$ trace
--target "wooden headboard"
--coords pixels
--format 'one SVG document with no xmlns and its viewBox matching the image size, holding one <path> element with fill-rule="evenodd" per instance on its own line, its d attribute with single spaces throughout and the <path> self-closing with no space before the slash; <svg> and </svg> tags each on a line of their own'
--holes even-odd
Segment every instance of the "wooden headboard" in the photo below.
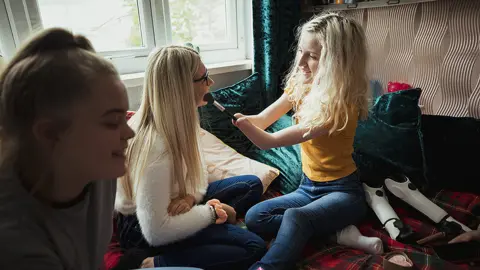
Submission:
<svg viewBox="0 0 480 270">
<path fill-rule="evenodd" d="M 471 117 L 480 118 L 480 0 L 439 0 L 434 2 L 368 9 L 350 10 L 346 12 L 362 23 L 365 29 L 371 57 L 369 70 L 371 74 L 371 78 L 380 81 L 385 89 L 388 81 L 404 81 L 423 90 L 420 102 L 424 114 L 444 115 L 462 117 Z"/>
</svg>

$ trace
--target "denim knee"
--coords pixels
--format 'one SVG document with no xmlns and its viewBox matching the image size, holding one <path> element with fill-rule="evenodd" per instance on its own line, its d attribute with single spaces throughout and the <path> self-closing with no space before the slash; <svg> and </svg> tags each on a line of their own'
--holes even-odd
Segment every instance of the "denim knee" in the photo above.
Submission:
<svg viewBox="0 0 480 270">
<path fill-rule="evenodd" d="M 261 203 L 256 205 L 255 205 L 247 211 L 246 215 L 245 216 L 245 224 L 250 231 L 257 233 L 261 232 L 263 216 L 261 215 L 265 215 L 267 212 L 262 209 L 263 208 Z"/>
<path fill-rule="evenodd" d="M 254 175 L 246 175 L 245 178 L 246 176 L 245 182 L 247 182 L 249 184 L 251 191 L 255 191 L 259 193 L 260 195 L 263 194 L 263 184 L 259 177 L 258 177 Z"/>
<path fill-rule="evenodd" d="M 310 226 L 311 224 L 309 220 L 302 211 L 301 209 L 297 208 L 290 208 L 285 211 L 284 216 L 284 221 L 291 222 L 295 223 L 297 226 L 304 227 Z"/>
</svg>

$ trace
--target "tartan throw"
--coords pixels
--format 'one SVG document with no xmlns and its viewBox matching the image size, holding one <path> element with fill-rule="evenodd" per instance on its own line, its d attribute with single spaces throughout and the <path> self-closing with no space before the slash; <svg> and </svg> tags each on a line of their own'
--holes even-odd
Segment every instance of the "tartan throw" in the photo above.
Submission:
<svg viewBox="0 0 480 270">
<path fill-rule="evenodd" d="M 335 269 L 364 270 L 383 270 L 383 257 L 379 255 L 371 255 L 359 250 L 354 249 L 336 244 L 329 244 L 321 247 L 316 247 L 312 245 L 307 246 L 304 251 L 304 259 L 299 263 L 297 268 L 303 270 Z M 443 260 L 437 257 L 430 247 L 408 245 L 392 240 L 372 212 L 362 224 L 356 225 L 364 236 L 378 237 L 383 241 L 385 252 L 396 251 L 402 251 L 408 255 L 415 265 L 415 269 L 430 270 L 437 270 L 474 269 L 472 265 L 462 264 L 454 264 Z M 480 197 L 474 194 L 454 192 L 443 190 L 431 197 L 432 201 L 447 211 L 452 217 L 473 228 L 477 227 L 479 223 L 478 218 L 471 213 L 472 208 L 480 203 Z M 421 238 L 439 232 L 432 222 L 417 211 L 399 200 L 390 196 L 389 201 L 403 222 L 409 225 Z M 109 249 L 104 258 L 106 269 L 110 269 L 115 266 L 122 253 L 115 234 L 116 227 L 114 231 Z M 278 191 L 268 190 L 262 199 L 267 199 L 282 196 Z M 245 227 L 243 220 L 239 220 L 239 226 Z"/>
<path fill-rule="evenodd" d="M 364 252 L 336 244 L 328 246 L 316 251 L 311 248 L 306 249 L 305 259 L 298 265 L 298 269 L 306 270 L 319 269 L 343 269 L 356 270 L 365 269 L 378 270 L 383 269 L 383 257 L 380 255 L 371 255 Z M 357 225 L 363 235 L 373 237 L 378 237 L 383 241 L 385 252 L 397 251 L 401 251 L 407 254 L 414 264 L 416 269 L 430 270 L 451 269 L 473 269 L 473 265 L 463 264 L 454 264 L 438 258 L 432 248 L 423 246 L 406 245 L 391 239 L 372 211 L 368 218 L 361 224 Z M 470 212 L 475 205 L 480 204 L 480 197 L 474 194 L 454 192 L 442 190 L 429 199 L 441 207 L 454 218 L 467 225 L 473 228 L 477 228 L 479 219 Z M 438 231 L 430 220 L 398 199 L 389 197 L 389 198 L 391 204 L 402 221 L 412 227 L 413 231 L 417 233 L 420 237 L 424 237 L 434 234 Z"/>
<path fill-rule="evenodd" d="M 383 255 L 372 255 L 359 250 L 336 244 L 326 244 L 321 247 L 311 244 L 304 249 L 304 259 L 297 265 L 297 269 L 304 270 L 336 269 L 363 270 L 383 270 Z M 387 232 L 382 227 L 372 210 L 363 223 L 356 225 L 364 236 L 377 237 L 381 239 L 383 243 L 385 253 L 393 251 L 400 251 L 406 253 L 415 265 L 414 269 L 431 270 L 440 270 L 473 269 L 474 265 L 460 264 L 454 264 L 438 258 L 432 248 L 424 246 L 416 246 L 404 244 L 391 239 Z M 442 190 L 433 195 L 430 199 L 446 211 L 449 215 L 472 228 L 476 228 L 479 224 L 478 218 L 471 213 L 472 208 L 476 205 L 480 204 L 480 197 L 474 194 L 455 192 Z M 431 221 L 416 210 L 392 195 L 389 195 L 389 201 L 399 217 L 406 224 L 410 225 L 413 231 L 421 238 L 438 233 L 437 229 Z M 280 192 L 273 190 L 267 190 L 263 198 L 264 200 L 276 197 L 281 196 Z M 238 222 L 244 227 L 243 219 Z"/>
</svg>

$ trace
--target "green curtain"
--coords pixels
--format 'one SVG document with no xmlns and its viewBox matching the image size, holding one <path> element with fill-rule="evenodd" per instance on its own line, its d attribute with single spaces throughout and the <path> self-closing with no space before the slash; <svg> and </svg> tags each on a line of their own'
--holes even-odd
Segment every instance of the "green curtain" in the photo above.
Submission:
<svg viewBox="0 0 480 270">
<path fill-rule="evenodd" d="M 249 77 L 231 86 L 220 89 L 212 93 L 215 99 L 222 103 L 225 107 L 233 113 L 240 112 L 247 114 L 259 113 L 278 98 L 283 90 L 281 82 L 293 58 L 295 52 L 292 48 L 295 42 L 295 33 L 301 19 L 300 1 L 282 0 L 252 0 L 253 32 L 253 42 L 254 54 L 253 65 L 254 73 Z M 231 123 L 227 117 L 211 106 L 207 106 L 199 111 L 203 121 L 202 126 L 232 147 L 241 144 L 244 146 L 238 150 L 244 153 L 249 147 L 241 140 L 245 139 Z"/>
<path fill-rule="evenodd" d="M 253 0 L 252 2 L 254 53 L 253 71 L 259 73 L 262 87 L 265 91 L 265 107 L 274 102 L 281 92 L 281 82 L 292 61 L 295 51 L 292 49 L 295 41 L 295 33 L 301 19 L 300 1 L 294 0 Z"/>
<path fill-rule="evenodd" d="M 300 1 L 286 0 L 252 0 L 254 55 L 253 63 L 254 73 L 247 78 L 231 86 L 216 91 L 212 93 L 215 99 L 233 113 L 240 112 L 246 114 L 255 114 L 260 112 L 266 107 L 277 99 L 283 90 L 281 82 L 293 58 L 295 52 L 293 49 L 296 29 L 301 20 Z M 279 169 L 282 174 L 271 184 L 283 193 L 288 193 L 296 189 L 301 178 L 300 153 L 298 145 L 263 151 L 257 148 L 236 128 L 232 124 L 230 119 L 212 106 L 203 106 L 200 111 L 202 122 L 202 127 L 242 154 L 273 166 Z M 282 129 L 291 124 L 291 119 L 287 115 L 269 128 L 269 133 Z"/>
</svg>

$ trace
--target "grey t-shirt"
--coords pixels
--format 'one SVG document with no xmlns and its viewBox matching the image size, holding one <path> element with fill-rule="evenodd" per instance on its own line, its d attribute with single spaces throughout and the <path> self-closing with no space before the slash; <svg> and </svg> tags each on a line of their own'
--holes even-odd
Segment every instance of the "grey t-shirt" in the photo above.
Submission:
<svg viewBox="0 0 480 270">
<path fill-rule="evenodd" d="M 103 255 L 106 251 L 112 232 L 112 220 L 116 188 L 116 180 L 106 180 L 93 183 L 87 188 L 86 194 L 83 200 L 68 208 L 57 209 L 46 206 L 35 199 L 21 186 L 19 181 L 14 177 L 3 175 L 0 179 L 0 269 L 21 270 L 25 269 L 40 270 L 55 270 L 59 269 L 72 270 L 94 270 L 101 269 L 103 265 Z"/>
</svg>

